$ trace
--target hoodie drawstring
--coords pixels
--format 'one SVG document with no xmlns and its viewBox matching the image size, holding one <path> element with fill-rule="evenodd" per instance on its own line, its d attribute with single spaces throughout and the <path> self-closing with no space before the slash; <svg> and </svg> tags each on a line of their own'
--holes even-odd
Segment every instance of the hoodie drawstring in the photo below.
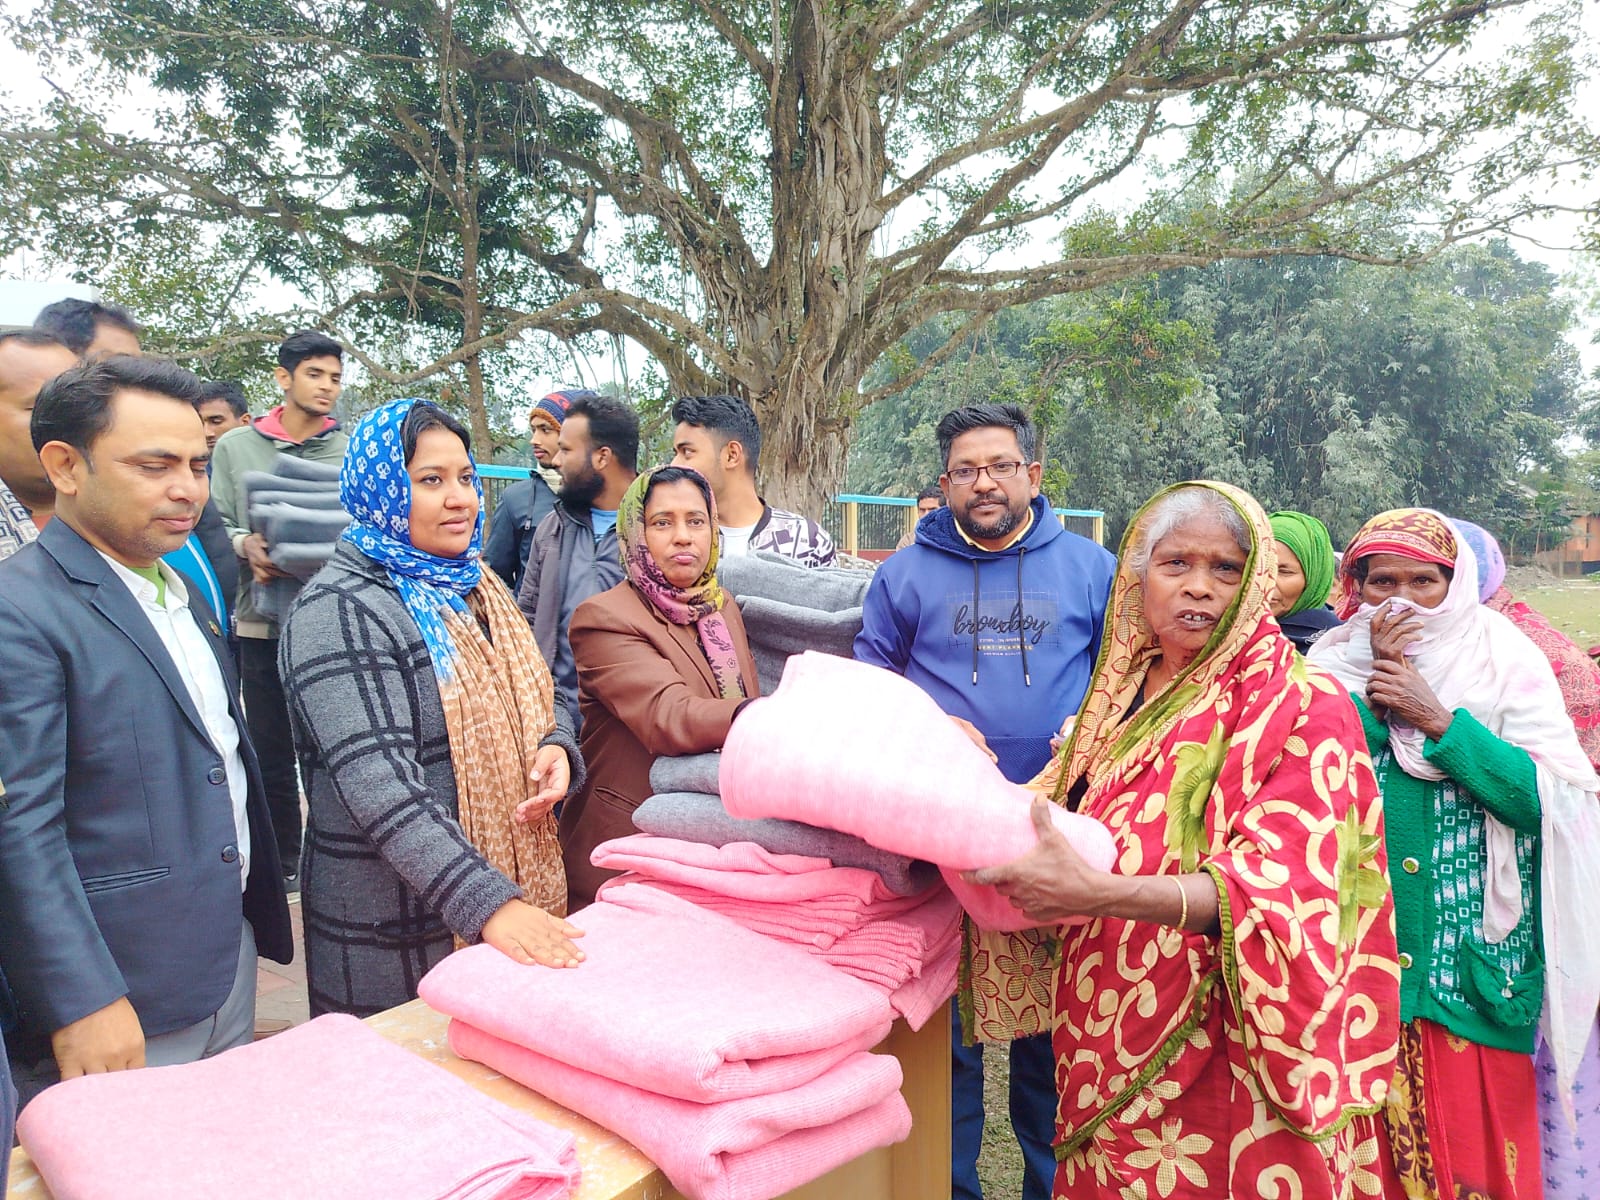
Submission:
<svg viewBox="0 0 1600 1200">
<path fill-rule="evenodd" d="M 1026 547 L 1019 546 L 1017 557 L 1017 614 L 1019 645 L 1025 687 L 1031 687 L 1031 676 L 1027 659 L 1026 628 L 1023 592 L 1022 565 Z M 979 658 L 980 568 L 978 559 L 972 558 L 974 572 L 972 609 L 974 626 L 972 645 L 972 684 L 977 685 L 979 678 Z"/>
<path fill-rule="evenodd" d="M 979 564 L 977 559 L 973 557 L 972 562 L 974 572 L 973 607 L 972 672 L 972 684 L 977 685 L 979 676 L 979 647 L 980 629 L 979 616 L 980 612 L 979 573 Z"/>
<path fill-rule="evenodd" d="M 1028 666 L 1026 640 L 1026 629 L 1022 572 L 1023 557 L 1025 553 L 1025 546 L 1019 546 L 1017 558 L 1017 607 L 1019 646 L 1024 677 L 1025 687 L 1031 687 L 1031 677 Z"/>
</svg>

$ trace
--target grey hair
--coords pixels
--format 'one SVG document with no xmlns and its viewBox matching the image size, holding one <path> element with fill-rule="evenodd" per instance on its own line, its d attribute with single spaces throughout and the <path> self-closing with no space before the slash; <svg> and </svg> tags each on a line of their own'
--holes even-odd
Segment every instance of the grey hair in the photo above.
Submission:
<svg viewBox="0 0 1600 1200">
<path fill-rule="evenodd" d="M 1210 518 L 1222 523 L 1233 537 L 1242 553 L 1248 557 L 1251 550 L 1251 534 L 1243 516 L 1226 497 L 1210 488 L 1197 485 L 1186 485 L 1174 489 L 1156 503 L 1146 516 L 1141 533 L 1128 551 L 1129 564 L 1141 581 L 1145 580 L 1153 550 L 1165 538 L 1183 526 L 1197 519 Z"/>
</svg>

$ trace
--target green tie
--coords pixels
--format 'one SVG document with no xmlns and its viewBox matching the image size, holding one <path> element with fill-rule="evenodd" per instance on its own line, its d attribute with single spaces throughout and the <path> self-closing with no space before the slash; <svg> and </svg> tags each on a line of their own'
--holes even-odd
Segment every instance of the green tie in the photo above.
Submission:
<svg viewBox="0 0 1600 1200">
<path fill-rule="evenodd" d="M 159 607 L 165 608 L 166 582 L 158 564 L 147 568 L 129 567 L 133 572 L 152 583 L 156 589 L 156 602 Z"/>
</svg>

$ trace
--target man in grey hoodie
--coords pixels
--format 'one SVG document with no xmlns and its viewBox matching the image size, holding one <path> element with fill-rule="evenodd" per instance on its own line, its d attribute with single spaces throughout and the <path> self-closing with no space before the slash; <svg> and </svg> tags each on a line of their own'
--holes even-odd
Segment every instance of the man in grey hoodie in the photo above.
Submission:
<svg viewBox="0 0 1600 1200">
<path fill-rule="evenodd" d="M 597 394 L 572 400 L 562 424 L 555 464 L 562 478 L 556 507 L 536 528 L 517 599 L 555 680 L 557 694 L 576 726 L 578 719 L 578 681 L 567 633 L 573 612 L 580 602 L 619 583 L 623 576 L 615 527 L 618 504 L 636 475 L 639 432 L 637 413 L 622 400 Z"/>
</svg>

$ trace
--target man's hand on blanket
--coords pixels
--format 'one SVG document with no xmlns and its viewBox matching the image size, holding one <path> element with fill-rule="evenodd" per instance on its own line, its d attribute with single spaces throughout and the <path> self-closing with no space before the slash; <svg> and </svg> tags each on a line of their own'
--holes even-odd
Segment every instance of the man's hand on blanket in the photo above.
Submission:
<svg viewBox="0 0 1600 1200">
<path fill-rule="evenodd" d="M 952 715 L 949 719 L 957 725 L 967 737 L 985 753 L 992 762 L 997 762 L 997 756 L 988 746 L 985 738 L 981 731 L 969 721 L 961 717 Z"/>
<path fill-rule="evenodd" d="M 569 940 L 583 936 L 583 930 L 522 900 L 510 900 L 495 912 L 484 925 L 481 935 L 483 941 L 519 963 L 552 967 L 577 967 L 586 956 Z"/>
<path fill-rule="evenodd" d="M 57 1030 L 51 1035 L 52 1050 L 63 1080 L 87 1074 L 102 1073 L 139 1068 L 145 1066 L 145 1041 L 139 1017 L 125 995 L 111 1004 Z"/>
<path fill-rule="evenodd" d="M 570 785 L 571 769 L 565 749 L 557 745 L 546 745 L 537 750 L 530 776 L 531 782 L 540 789 L 535 795 L 519 804 L 515 810 L 515 820 L 526 823 L 543 818 L 566 794 Z"/>
<path fill-rule="evenodd" d="M 275 578 L 286 578 L 290 576 L 272 561 L 265 536 L 259 533 L 251 533 L 240 544 L 255 582 L 266 584 Z"/>
</svg>

